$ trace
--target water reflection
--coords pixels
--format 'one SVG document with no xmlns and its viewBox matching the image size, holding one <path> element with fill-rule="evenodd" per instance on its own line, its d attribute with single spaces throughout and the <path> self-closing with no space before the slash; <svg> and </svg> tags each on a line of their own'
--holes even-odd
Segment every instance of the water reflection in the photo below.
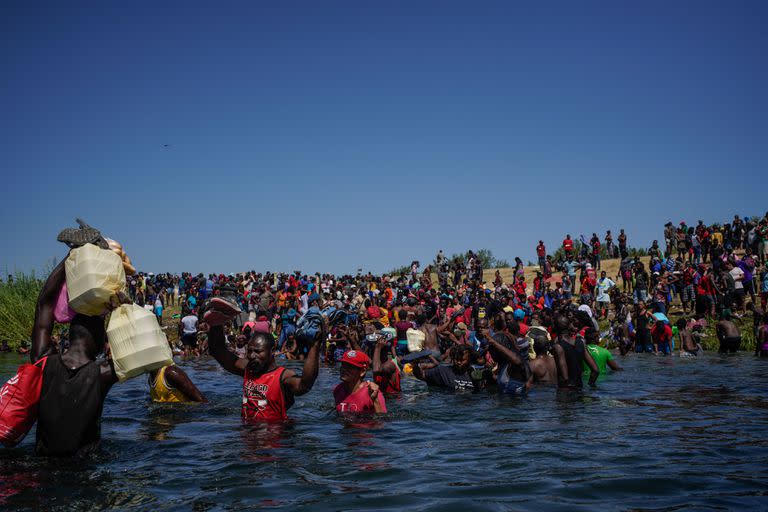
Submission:
<svg viewBox="0 0 768 512">
<path fill-rule="evenodd" d="M 501 397 L 485 393 L 458 395 L 432 390 L 407 377 L 402 395 L 386 399 L 390 413 L 384 418 L 341 418 L 336 415 L 330 390 L 339 381 L 336 369 L 322 368 L 316 387 L 289 411 L 293 422 L 243 426 L 240 421 L 241 380 L 224 373 L 209 361 L 183 361 L 184 369 L 211 401 L 207 404 L 150 404 L 144 378 L 116 385 L 105 403 L 102 450 L 94 457 L 80 461 L 33 458 L 33 431 L 18 449 L 0 451 L 0 508 L 18 510 L 88 510 L 110 508 L 125 510 L 253 509 L 266 507 L 282 510 L 421 509 L 556 510 L 713 508 L 760 508 L 768 487 L 758 476 L 768 464 L 768 385 L 765 380 L 765 363 L 743 355 L 725 358 L 710 356 L 691 361 L 633 355 L 620 360 L 627 371 L 604 377 L 595 389 L 561 393 L 552 388 L 536 388 L 527 399 Z M 0 379 L 14 374 L 18 361 L 0 359 Z"/>
</svg>

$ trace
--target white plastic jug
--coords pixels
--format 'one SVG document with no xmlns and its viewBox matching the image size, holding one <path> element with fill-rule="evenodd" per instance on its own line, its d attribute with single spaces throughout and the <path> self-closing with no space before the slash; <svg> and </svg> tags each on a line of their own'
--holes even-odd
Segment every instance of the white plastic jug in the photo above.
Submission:
<svg viewBox="0 0 768 512">
<path fill-rule="evenodd" d="M 92 244 L 87 244 L 72 250 L 65 263 L 66 280 L 70 307 L 75 311 L 82 314 L 93 316 L 105 314 L 111 296 L 115 295 L 119 291 L 126 292 L 126 279 L 122 259 L 114 251 L 102 249 Z"/>
<path fill-rule="evenodd" d="M 160 328 L 155 315 L 139 306 L 134 304 L 126 304 L 117 308 L 111 313 L 107 326 L 107 336 L 115 371 L 119 380 L 123 381 L 139 375 L 173 363 L 173 356 L 165 335 Z"/>
<path fill-rule="evenodd" d="M 409 328 L 406 332 L 408 347 L 409 352 L 418 352 L 423 350 L 424 346 L 425 337 L 425 333 L 417 329 Z"/>
</svg>

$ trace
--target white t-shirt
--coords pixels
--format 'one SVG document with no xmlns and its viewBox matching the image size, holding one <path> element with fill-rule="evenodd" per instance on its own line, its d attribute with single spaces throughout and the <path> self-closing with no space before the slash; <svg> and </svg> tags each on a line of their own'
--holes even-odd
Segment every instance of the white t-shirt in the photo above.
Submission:
<svg viewBox="0 0 768 512">
<path fill-rule="evenodd" d="M 610 302 L 610 297 L 608 291 L 616 284 L 611 279 L 606 277 L 605 279 L 601 280 L 599 279 L 596 284 L 597 296 L 596 300 L 600 302 Z"/>
<path fill-rule="evenodd" d="M 188 315 L 184 317 L 181 320 L 183 328 L 183 334 L 196 334 L 197 332 L 198 321 L 198 317 L 194 315 Z"/>
<path fill-rule="evenodd" d="M 735 283 L 735 289 L 743 289 L 743 282 L 744 274 L 743 270 L 739 267 L 735 267 L 729 271 L 730 274 L 733 278 Z M 742 280 L 737 280 L 740 278 Z"/>
</svg>

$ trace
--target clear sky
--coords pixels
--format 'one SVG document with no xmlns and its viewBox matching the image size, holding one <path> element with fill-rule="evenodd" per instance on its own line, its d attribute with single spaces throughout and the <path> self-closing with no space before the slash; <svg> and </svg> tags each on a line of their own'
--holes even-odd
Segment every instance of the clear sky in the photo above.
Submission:
<svg viewBox="0 0 768 512">
<path fill-rule="evenodd" d="M 66 253 L 54 237 L 78 215 L 122 242 L 139 269 L 156 272 L 257 270 L 353 272 L 359 267 L 380 273 L 415 259 L 429 262 L 440 247 L 447 253 L 489 247 L 498 258 L 532 260 L 540 237 L 553 249 L 565 235 L 626 228 L 631 245 L 648 245 L 667 221 L 720 221 L 740 215 L 765 213 L 768 108 L 768 1 L 612 2 L 408 2 L 260 2 L 159 5 L 155 2 L 96 2 L 78 8 L 75 2 L 4 2 L 0 12 L 0 166 L 5 187 L 0 206 L 0 270 L 30 270 Z"/>
</svg>

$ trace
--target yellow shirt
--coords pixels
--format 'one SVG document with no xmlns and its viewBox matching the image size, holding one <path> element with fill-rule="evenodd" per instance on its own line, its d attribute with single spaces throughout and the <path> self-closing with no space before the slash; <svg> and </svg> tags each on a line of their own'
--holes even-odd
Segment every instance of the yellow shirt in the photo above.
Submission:
<svg viewBox="0 0 768 512">
<path fill-rule="evenodd" d="M 158 369 L 154 383 L 150 373 L 149 377 L 150 393 L 151 398 L 154 402 L 167 403 L 189 402 L 190 400 L 179 390 L 168 385 L 164 377 L 165 370 L 169 367 L 167 366 Z"/>
</svg>

